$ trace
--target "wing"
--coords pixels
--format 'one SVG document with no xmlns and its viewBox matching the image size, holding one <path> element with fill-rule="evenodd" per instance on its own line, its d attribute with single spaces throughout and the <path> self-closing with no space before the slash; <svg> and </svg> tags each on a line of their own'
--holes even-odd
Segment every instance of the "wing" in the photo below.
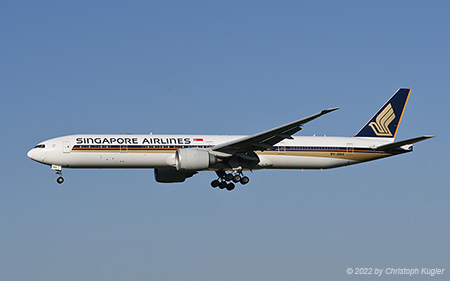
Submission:
<svg viewBox="0 0 450 281">
<path fill-rule="evenodd" d="M 315 114 L 293 122 L 256 134 L 228 142 L 220 144 L 212 148 L 211 152 L 223 157 L 230 156 L 236 153 L 254 151 L 263 151 L 273 147 L 277 143 L 285 139 L 292 139 L 292 135 L 301 130 L 301 126 L 321 116 L 336 110 L 340 108 L 330 108 Z"/>
</svg>

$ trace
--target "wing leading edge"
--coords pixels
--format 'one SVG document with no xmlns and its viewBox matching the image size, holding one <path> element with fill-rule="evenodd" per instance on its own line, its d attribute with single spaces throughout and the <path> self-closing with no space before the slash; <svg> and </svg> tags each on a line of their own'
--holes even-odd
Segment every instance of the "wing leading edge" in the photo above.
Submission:
<svg viewBox="0 0 450 281">
<path fill-rule="evenodd" d="M 336 110 L 340 107 L 325 109 L 320 112 L 275 128 L 252 135 L 218 145 L 212 148 L 211 152 L 218 152 L 232 155 L 239 152 L 258 151 L 263 151 L 273 147 L 276 144 L 285 139 L 292 139 L 292 135 L 301 130 L 301 126 L 321 116 Z"/>
</svg>

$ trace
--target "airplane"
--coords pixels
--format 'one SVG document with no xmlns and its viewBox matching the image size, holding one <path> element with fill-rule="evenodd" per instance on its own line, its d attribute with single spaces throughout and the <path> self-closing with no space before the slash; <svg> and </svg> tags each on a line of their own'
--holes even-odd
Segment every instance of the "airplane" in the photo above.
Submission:
<svg viewBox="0 0 450 281">
<path fill-rule="evenodd" d="M 29 151 L 27 156 L 37 162 L 48 165 L 58 174 L 57 183 L 63 183 L 62 168 L 147 168 L 154 169 L 155 181 L 162 183 L 176 183 L 183 182 L 200 171 L 215 171 L 218 177 L 211 182 L 212 187 L 232 191 L 236 183 L 247 184 L 250 180 L 242 172 L 263 169 L 327 169 L 357 164 L 413 151 L 413 144 L 434 137 L 429 135 L 422 136 L 400 141 L 394 141 L 411 91 L 401 87 L 362 128 L 353 137 L 305 136 L 293 136 L 308 122 L 334 111 L 340 108 L 329 108 L 307 117 L 262 132 L 247 136 L 211 135 L 137 135 L 127 134 L 105 135 L 72 135 L 54 138 L 41 142 Z"/>
</svg>

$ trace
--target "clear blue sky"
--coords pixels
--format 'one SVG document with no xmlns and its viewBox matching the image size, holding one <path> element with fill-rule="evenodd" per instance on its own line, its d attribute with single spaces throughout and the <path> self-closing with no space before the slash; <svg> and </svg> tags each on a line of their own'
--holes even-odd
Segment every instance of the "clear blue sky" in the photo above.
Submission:
<svg viewBox="0 0 450 281">
<path fill-rule="evenodd" d="M 0 281 L 31 280 L 307 280 L 357 280 L 360 276 L 346 276 L 347 267 L 439 267 L 448 271 L 432 280 L 448 280 L 450 273 L 450 225 L 449 145 L 450 5 L 445 1 L 1 1 L 0 8 L 1 142 L 2 148 L 0 202 Z M 26 151 L 42 140 L 73 133 L 143 133 L 252 134 L 311 114 L 325 108 L 339 106 L 343 108 L 308 124 L 298 135 L 353 135 L 399 87 L 410 87 L 412 92 L 397 138 L 402 139 L 433 133 L 437 138 L 416 145 L 413 153 L 351 167 L 325 171 L 258 171 L 252 174 L 250 184 L 230 192 L 209 188 L 214 173 L 204 172 L 181 184 L 156 184 L 152 170 L 64 170 L 66 182 L 58 187 L 53 171 L 26 158 Z M 397 276 L 399 280 L 427 280 L 425 276 L 411 277 Z M 376 280 L 391 280 L 396 278 L 384 276 Z"/>
</svg>

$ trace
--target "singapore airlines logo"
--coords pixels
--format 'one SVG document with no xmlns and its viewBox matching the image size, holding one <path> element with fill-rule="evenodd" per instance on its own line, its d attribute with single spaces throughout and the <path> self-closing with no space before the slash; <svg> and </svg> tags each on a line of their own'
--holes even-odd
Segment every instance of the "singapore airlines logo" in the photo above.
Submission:
<svg viewBox="0 0 450 281">
<path fill-rule="evenodd" d="M 396 117 L 394 113 L 394 111 L 390 103 L 385 108 L 376 118 L 376 122 L 370 122 L 369 125 L 377 136 L 384 136 L 389 137 L 393 135 L 389 129 L 389 126 L 395 118 Z"/>
</svg>

